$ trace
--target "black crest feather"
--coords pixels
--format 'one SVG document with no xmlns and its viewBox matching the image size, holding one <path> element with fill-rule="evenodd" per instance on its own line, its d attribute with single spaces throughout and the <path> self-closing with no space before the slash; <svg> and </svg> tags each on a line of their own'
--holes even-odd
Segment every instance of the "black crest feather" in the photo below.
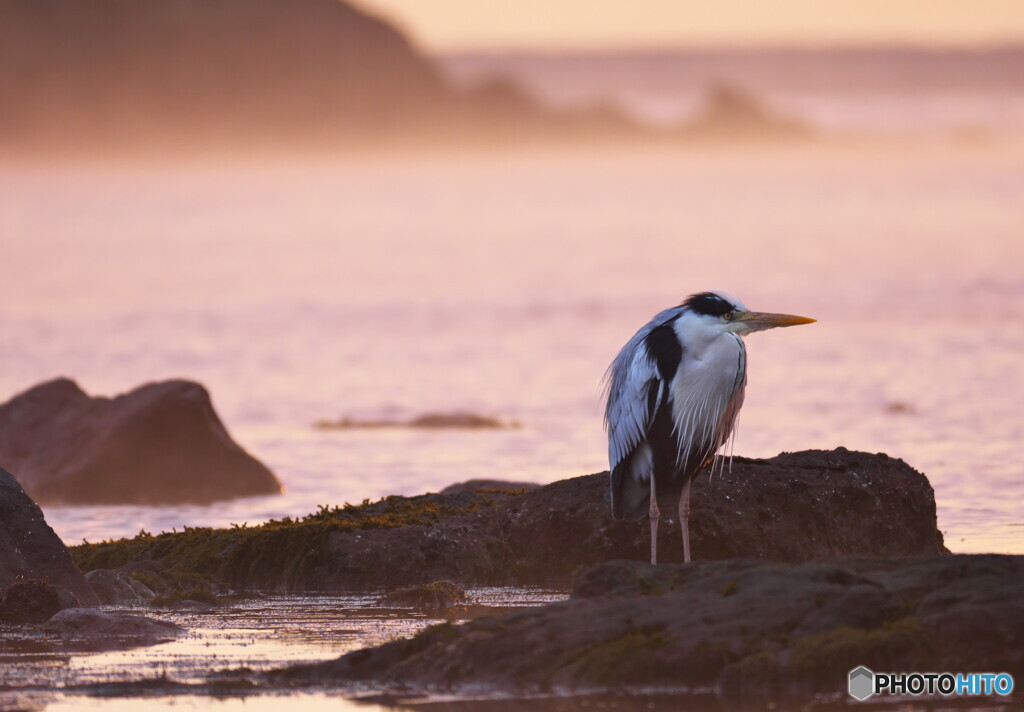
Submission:
<svg viewBox="0 0 1024 712">
<path fill-rule="evenodd" d="M 692 295 L 683 302 L 683 306 L 688 308 L 697 313 L 714 316 L 721 316 L 734 310 L 736 307 L 727 300 L 716 294 L 711 292 L 704 292 Z"/>
</svg>

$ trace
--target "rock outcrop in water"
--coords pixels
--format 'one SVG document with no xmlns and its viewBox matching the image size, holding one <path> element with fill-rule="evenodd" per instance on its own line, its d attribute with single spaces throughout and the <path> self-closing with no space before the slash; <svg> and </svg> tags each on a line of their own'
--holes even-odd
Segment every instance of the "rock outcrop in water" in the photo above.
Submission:
<svg viewBox="0 0 1024 712">
<path fill-rule="evenodd" d="M 381 599 L 381 605 L 408 607 L 421 611 L 432 613 L 444 611 L 467 601 L 467 597 L 465 591 L 451 582 L 443 581 L 439 581 L 428 584 L 409 587 L 390 592 Z"/>
<path fill-rule="evenodd" d="M 70 593 L 80 604 L 88 606 L 98 605 L 99 601 L 89 584 L 76 566 L 61 540 L 46 522 L 42 511 L 24 491 L 16 479 L 9 473 L 0 468 L 0 591 L 17 585 L 19 581 L 45 581 Z M 59 601 L 59 591 L 52 593 L 58 608 L 65 605 Z M 20 599 L 25 588 L 15 592 Z"/>
<path fill-rule="evenodd" d="M 280 484 L 272 473 L 233 441 L 213 409 L 208 392 L 199 384 L 182 380 L 150 384 L 112 399 L 89 396 L 69 379 L 57 379 L 32 388 L 0 406 L 0 464 L 18 473 L 22 485 L 37 500 L 44 503 L 131 504 L 203 503 L 235 497 L 280 493 Z"/>
<path fill-rule="evenodd" d="M 68 647 L 74 646 L 80 649 L 97 650 L 112 650 L 151 645 L 173 639 L 185 631 L 182 627 L 172 622 L 114 611 L 104 611 L 75 608 L 61 611 L 48 620 L 42 628 L 46 633 L 59 639 L 61 644 Z"/>
<path fill-rule="evenodd" d="M 359 418 L 346 416 L 335 420 L 317 420 L 312 427 L 322 430 L 374 429 L 399 428 L 433 430 L 475 430 L 514 429 L 522 426 L 518 421 L 505 421 L 494 417 L 468 412 L 448 412 L 426 413 L 409 419 L 387 418 Z"/>
<path fill-rule="evenodd" d="M 446 624 L 427 629 L 415 637 L 356 652 L 322 664 L 297 666 L 269 674 L 271 681 L 318 685 L 366 681 L 407 691 L 421 689 L 506 693 L 664 688 L 683 691 L 714 690 L 726 709 L 764 708 L 771 705 L 806 702 L 815 694 L 844 696 L 848 671 L 862 664 L 879 671 L 992 671 L 1024 676 L 1024 556 L 960 555 L 921 558 L 867 559 L 789 564 L 744 560 L 655 567 L 637 562 L 613 562 L 594 568 L 578 580 L 571 600 L 459 625 Z"/>
<path fill-rule="evenodd" d="M 303 591 L 395 588 L 446 579 L 464 585 L 543 585 L 568 588 L 576 574 L 611 559 L 645 560 L 649 555 L 649 525 L 612 521 L 606 499 L 607 473 L 564 480 L 527 492 L 481 491 L 388 498 L 376 503 L 320 511 L 301 520 L 274 521 L 263 526 L 221 530 L 203 529 L 76 547 L 73 553 L 84 570 L 150 562 L 156 581 L 144 581 L 157 591 L 160 578 L 171 582 L 201 576 L 213 586 L 225 588 Z M 906 556 L 945 553 L 941 533 L 937 531 L 934 494 L 926 478 L 897 458 L 840 450 L 806 451 L 763 460 L 736 458 L 731 471 L 698 478 L 693 489 L 691 527 L 693 554 L 696 560 L 756 558 L 795 562 L 849 556 Z M 666 563 L 683 558 L 678 525 L 665 528 L 659 551 Z"/>
</svg>

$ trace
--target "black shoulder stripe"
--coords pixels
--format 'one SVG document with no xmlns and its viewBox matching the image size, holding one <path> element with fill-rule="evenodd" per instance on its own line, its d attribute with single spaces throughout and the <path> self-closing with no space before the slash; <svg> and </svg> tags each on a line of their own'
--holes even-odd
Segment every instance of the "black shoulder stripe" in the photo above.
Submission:
<svg viewBox="0 0 1024 712">
<path fill-rule="evenodd" d="M 648 352 L 655 361 L 661 379 L 667 383 L 673 378 L 681 360 L 683 350 L 673 327 L 674 319 L 653 329 L 645 338 L 645 346 Z"/>
<path fill-rule="evenodd" d="M 659 391 L 658 382 L 652 381 L 648 384 L 647 393 L 647 406 L 648 422 L 652 422 L 659 406 Z"/>
</svg>

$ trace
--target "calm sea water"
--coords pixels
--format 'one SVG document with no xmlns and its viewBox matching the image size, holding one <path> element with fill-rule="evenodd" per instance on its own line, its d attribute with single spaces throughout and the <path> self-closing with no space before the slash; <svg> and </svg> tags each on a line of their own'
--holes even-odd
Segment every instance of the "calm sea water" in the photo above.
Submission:
<svg viewBox="0 0 1024 712">
<path fill-rule="evenodd" d="M 598 396 L 602 373 L 623 342 L 656 311 L 704 288 L 727 288 L 754 309 L 806 314 L 818 324 L 748 337 L 749 385 L 735 452 L 751 456 L 841 445 L 901 457 L 928 475 L 936 489 L 940 524 L 953 551 L 1024 552 L 1024 377 L 1024 148 L 1010 144 L 892 144 L 844 148 L 664 151 L 258 163 L 116 167 L 6 166 L 0 172 L 0 399 L 60 374 L 75 378 L 90 393 L 112 395 L 152 380 L 181 377 L 203 381 L 234 437 L 275 471 L 288 489 L 284 495 L 193 507 L 46 507 L 47 519 L 69 543 L 202 524 L 217 525 L 307 513 L 318 505 L 429 491 L 472 476 L 549 482 L 607 467 Z M 415 414 L 464 409 L 523 422 L 522 429 L 490 432 L 316 431 L 309 426 L 319 418 Z"/>
</svg>

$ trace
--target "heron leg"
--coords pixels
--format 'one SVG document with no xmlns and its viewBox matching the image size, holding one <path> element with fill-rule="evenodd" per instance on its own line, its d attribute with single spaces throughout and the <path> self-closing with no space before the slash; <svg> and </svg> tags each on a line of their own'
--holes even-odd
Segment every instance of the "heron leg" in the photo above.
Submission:
<svg viewBox="0 0 1024 712">
<path fill-rule="evenodd" d="M 683 487 L 679 503 L 679 520 L 682 533 L 684 556 L 684 562 L 688 563 L 691 561 L 690 548 L 689 528 L 688 526 L 690 511 L 690 492 L 692 480 L 687 480 Z"/>
<path fill-rule="evenodd" d="M 651 534 L 651 565 L 657 565 L 657 538 L 660 513 L 657 502 L 656 492 L 653 471 L 650 478 L 650 498 L 649 515 Z"/>
</svg>

